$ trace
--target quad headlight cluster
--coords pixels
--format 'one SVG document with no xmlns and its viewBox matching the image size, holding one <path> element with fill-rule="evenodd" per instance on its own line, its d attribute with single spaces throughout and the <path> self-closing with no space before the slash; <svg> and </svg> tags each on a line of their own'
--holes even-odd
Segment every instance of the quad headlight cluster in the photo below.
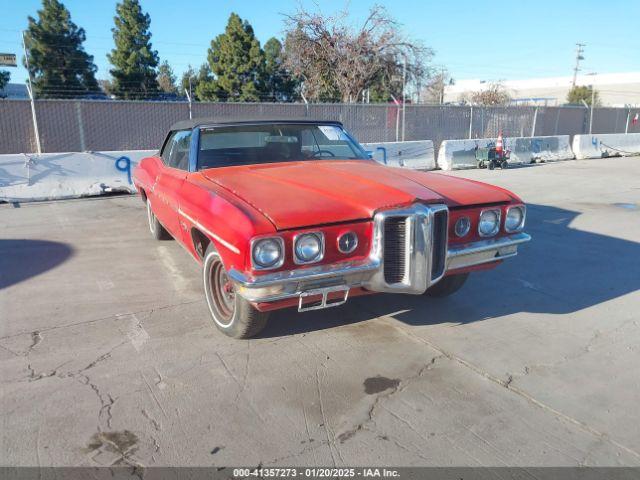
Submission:
<svg viewBox="0 0 640 480">
<path fill-rule="evenodd" d="M 271 270 L 281 267 L 285 260 L 285 243 L 282 237 L 266 237 L 255 239 L 251 243 L 251 255 L 252 267 L 256 270 Z M 292 242 L 293 262 L 298 265 L 311 264 L 319 262 L 325 257 L 325 237 L 323 232 L 304 232 L 294 236 Z M 339 235 L 336 240 L 336 246 L 339 252 L 345 255 L 353 253 L 358 245 L 358 237 L 355 232 L 347 231 Z"/>
<path fill-rule="evenodd" d="M 490 237 L 494 236 L 500 231 L 502 211 L 500 208 L 485 209 L 481 211 L 478 221 L 478 234 L 482 237 Z M 524 227 L 526 211 L 523 205 L 512 206 L 507 208 L 504 223 L 504 231 L 508 233 L 520 232 Z M 457 219 L 454 227 L 454 231 L 457 237 L 461 238 L 465 236 L 469 233 L 471 226 L 471 219 L 467 216 L 462 216 Z"/>
</svg>

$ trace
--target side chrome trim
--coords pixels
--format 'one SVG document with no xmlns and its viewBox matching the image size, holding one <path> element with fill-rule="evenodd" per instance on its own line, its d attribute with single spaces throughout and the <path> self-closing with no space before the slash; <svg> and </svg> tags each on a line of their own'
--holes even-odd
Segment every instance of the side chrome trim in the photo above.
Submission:
<svg viewBox="0 0 640 480">
<path fill-rule="evenodd" d="M 183 211 L 179 207 L 178 213 L 191 222 L 195 226 L 224 246 L 228 249 L 237 254 L 241 251 L 235 246 L 213 233 L 197 221 L 188 215 Z"/>
</svg>

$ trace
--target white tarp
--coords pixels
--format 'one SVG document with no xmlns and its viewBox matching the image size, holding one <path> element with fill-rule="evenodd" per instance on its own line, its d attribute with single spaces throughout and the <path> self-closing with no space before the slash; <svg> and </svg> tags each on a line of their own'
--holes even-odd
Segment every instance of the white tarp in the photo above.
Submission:
<svg viewBox="0 0 640 480">
<path fill-rule="evenodd" d="M 517 137 L 504 137 L 504 148 L 511 151 L 509 163 L 526 164 L 538 161 L 550 161 L 567 160 L 575 158 L 570 146 L 568 134 L 559 136 Z M 438 155 L 438 167 L 444 170 L 449 170 L 463 168 L 476 168 L 475 148 L 486 148 L 491 142 L 496 142 L 497 138 L 486 138 L 484 139 L 452 140 L 446 140 L 442 142 Z"/>
<path fill-rule="evenodd" d="M 573 150 L 577 159 L 598 158 L 613 156 L 625 156 L 640 155 L 640 133 L 633 133 L 629 134 L 603 134 L 581 135 L 575 135 L 573 141 Z"/>
<path fill-rule="evenodd" d="M 100 195 L 107 192 L 117 191 L 135 193 L 131 177 L 134 168 L 141 159 L 156 152 L 151 150 L 139 151 L 118 151 L 71 153 L 29 154 L 18 154 L 0 155 L 0 201 L 31 201 L 61 199 Z M 368 144 L 364 145 L 365 149 L 372 151 L 375 160 L 389 165 L 415 169 L 435 169 L 435 161 L 432 141 L 411 141 Z"/>
<path fill-rule="evenodd" d="M 32 154 L 18 154 L 0 155 L 0 201 L 29 201 L 74 198 L 97 195 L 112 191 L 136 192 L 131 177 L 134 167 L 141 159 L 156 152 L 154 151 L 109 151 L 101 152 Z"/>
<path fill-rule="evenodd" d="M 432 170 L 436 168 L 435 156 L 433 142 L 430 140 L 422 141 L 391 142 L 377 143 L 368 143 L 362 144 L 365 149 L 373 154 L 373 158 L 378 162 L 391 166 L 422 170 Z"/>
</svg>

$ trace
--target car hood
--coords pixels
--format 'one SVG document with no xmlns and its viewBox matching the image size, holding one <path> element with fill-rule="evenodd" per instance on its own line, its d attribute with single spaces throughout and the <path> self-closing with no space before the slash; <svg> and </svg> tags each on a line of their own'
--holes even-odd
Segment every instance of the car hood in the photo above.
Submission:
<svg viewBox="0 0 640 480">
<path fill-rule="evenodd" d="M 372 218 L 376 211 L 419 201 L 426 203 L 445 203 L 451 206 L 506 202 L 512 200 L 507 192 L 492 186 L 449 176 L 385 167 L 372 161 L 320 160 L 216 168 L 201 171 L 206 178 L 230 192 L 264 214 L 278 230 L 352 221 Z"/>
</svg>

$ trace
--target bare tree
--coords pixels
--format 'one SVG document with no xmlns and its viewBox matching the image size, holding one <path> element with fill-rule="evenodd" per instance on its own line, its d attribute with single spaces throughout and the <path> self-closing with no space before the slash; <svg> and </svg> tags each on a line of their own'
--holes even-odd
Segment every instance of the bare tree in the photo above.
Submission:
<svg viewBox="0 0 640 480">
<path fill-rule="evenodd" d="M 427 75 L 426 61 L 432 56 L 432 51 L 419 43 L 410 41 L 400 34 L 398 25 L 383 7 L 376 5 L 370 11 L 369 15 L 360 28 L 356 28 L 347 23 L 348 11 L 332 16 L 318 12 L 311 12 L 300 7 L 295 14 L 286 16 L 285 65 L 297 77 L 303 81 L 303 94 L 313 100 L 325 100 L 338 98 L 344 102 L 356 102 L 365 89 L 374 88 L 382 97 L 402 93 L 402 68 L 406 68 L 406 82 L 418 82 Z"/>
<path fill-rule="evenodd" d="M 504 106 L 509 104 L 511 100 L 511 96 L 502 84 L 498 83 L 490 83 L 486 89 L 479 90 L 474 92 L 470 92 L 462 95 L 460 98 L 461 103 L 483 106 Z"/>
<path fill-rule="evenodd" d="M 424 89 L 421 93 L 422 98 L 426 103 L 443 104 L 444 100 L 446 86 L 454 84 L 454 79 L 449 74 L 445 68 L 442 68 L 428 78 L 427 83 Z"/>
</svg>

